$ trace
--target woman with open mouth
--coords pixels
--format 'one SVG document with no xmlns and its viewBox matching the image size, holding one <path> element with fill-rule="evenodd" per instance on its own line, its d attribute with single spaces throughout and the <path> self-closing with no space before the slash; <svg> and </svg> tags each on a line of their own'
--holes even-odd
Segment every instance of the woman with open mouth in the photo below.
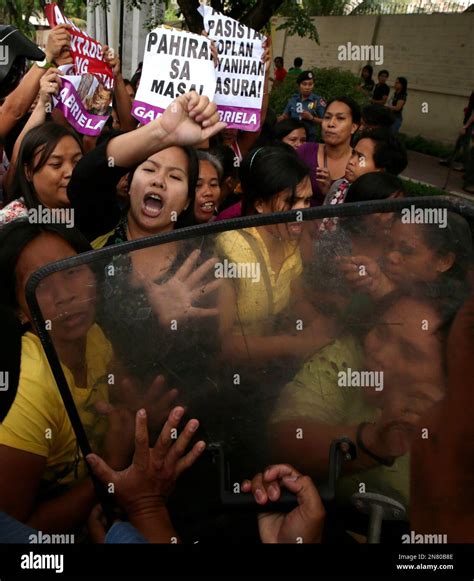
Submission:
<svg viewBox="0 0 474 581">
<path fill-rule="evenodd" d="M 198 224 L 209 222 L 214 218 L 218 209 L 221 198 L 221 189 L 220 184 L 223 177 L 223 168 L 221 162 L 213 155 L 205 151 L 198 150 L 197 154 L 199 161 L 199 175 L 196 190 L 196 195 L 194 203 L 194 222 Z"/>
</svg>

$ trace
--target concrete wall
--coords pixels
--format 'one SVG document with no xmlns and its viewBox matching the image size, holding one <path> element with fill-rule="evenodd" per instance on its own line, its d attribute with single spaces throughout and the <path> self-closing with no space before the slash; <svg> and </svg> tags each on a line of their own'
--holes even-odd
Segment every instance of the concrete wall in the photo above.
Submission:
<svg viewBox="0 0 474 581">
<path fill-rule="evenodd" d="M 307 38 L 291 37 L 283 30 L 276 32 L 276 28 L 284 19 L 272 18 L 273 40 L 273 56 L 284 55 L 286 68 L 290 67 L 294 58 L 298 55 L 304 59 L 303 68 L 320 67 L 337 67 L 349 70 L 357 74 L 366 61 L 338 61 L 338 47 L 350 41 L 354 45 L 382 45 L 384 50 L 384 63 L 379 66 L 374 65 L 375 75 L 383 67 L 390 71 L 389 85 L 392 86 L 397 76 L 404 76 L 408 78 L 409 95 L 404 111 L 404 120 L 402 131 L 410 135 L 420 134 L 428 138 L 448 143 L 454 140 L 463 120 L 463 110 L 474 87 L 474 12 L 458 14 L 357 16 L 319 17 L 313 19 L 320 35 L 320 46 Z"/>
</svg>

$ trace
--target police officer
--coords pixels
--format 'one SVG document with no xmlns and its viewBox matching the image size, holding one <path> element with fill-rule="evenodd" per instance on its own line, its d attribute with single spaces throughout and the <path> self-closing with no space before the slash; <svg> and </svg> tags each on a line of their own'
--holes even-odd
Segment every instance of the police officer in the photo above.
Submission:
<svg viewBox="0 0 474 581">
<path fill-rule="evenodd" d="M 297 119 L 303 122 L 307 130 L 308 141 L 315 141 L 316 137 L 316 125 L 320 124 L 325 113 L 326 103 L 322 97 L 312 92 L 314 87 L 314 74 L 310 71 L 303 71 L 297 78 L 297 82 L 299 89 L 289 100 L 282 115 L 278 119 L 278 121 L 290 118 Z"/>
</svg>

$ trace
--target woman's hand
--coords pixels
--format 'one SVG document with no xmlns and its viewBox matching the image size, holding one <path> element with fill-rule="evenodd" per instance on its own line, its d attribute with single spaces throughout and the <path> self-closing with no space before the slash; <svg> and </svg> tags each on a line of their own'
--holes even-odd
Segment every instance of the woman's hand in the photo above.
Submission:
<svg viewBox="0 0 474 581">
<path fill-rule="evenodd" d="M 257 503 L 262 505 L 279 500 L 282 487 L 295 494 L 299 505 L 289 513 L 279 513 L 273 512 L 258 514 L 258 522 L 261 541 L 265 543 L 321 543 L 325 515 L 325 511 L 318 492 L 313 482 L 308 476 L 304 476 L 291 466 L 283 464 L 268 467 L 263 473 L 257 474 L 251 481 L 247 480 L 242 483 L 242 492 L 252 492 Z"/>
<path fill-rule="evenodd" d="M 168 416 L 172 405 L 178 394 L 178 389 L 168 389 L 164 377 L 159 374 L 146 391 L 142 386 L 128 375 L 125 370 L 118 370 L 114 375 L 116 380 L 114 388 L 110 390 L 110 395 L 112 403 L 117 406 L 123 407 L 135 413 L 142 408 L 146 409 L 149 422 L 149 429 L 156 432 L 164 422 Z"/>
<path fill-rule="evenodd" d="M 341 256 L 336 258 L 339 269 L 344 273 L 346 281 L 356 290 L 367 293 L 374 298 L 379 299 L 395 289 L 395 285 L 383 272 L 376 260 L 365 256 Z"/>
<path fill-rule="evenodd" d="M 319 188 L 322 194 L 326 195 L 329 191 L 332 182 L 330 174 L 328 169 L 319 167 L 316 170 L 316 180 L 319 186 Z"/>
<path fill-rule="evenodd" d="M 133 432 L 134 424 L 132 411 L 124 407 L 115 406 L 105 401 L 100 401 L 95 404 L 96 409 L 100 414 L 108 416 L 109 426 L 105 438 L 103 452 L 104 457 L 109 465 L 114 469 L 119 470 L 125 467 L 129 462 L 133 452 Z"/>
<path fill-rule="evenodd" d="M 40 80 L 40 85 L 39 98 L 38 102 L 44 107 L 51 103 L 51 97 L 54 95 L 58 95 L 61 87 L 61 79 L 60 77 L 61 73 L 59 69 L 53 68 L 49 68 Z"/>
<path fill-rule="evenodd" d="M 219 313 L 217 308 L 201 308 L 193 306 L 193 303 L 206 296 L 218 288 L 223 279 L 217 279 L 210 282 L 203 282 L 203 278 L 211 272 L 217 262 L 217 258 L 211 258 L 195 269 L 195 267 L 201 251 L 195 249 L 172 277 L 165 283 L 157 284 L 148 279 L 141 278 L 150 305 L 162 324 L 168 325 L 173 320 L 180 321 L 190 318 L 215 316 Z"/>
<path fill-rule="evenodd" d="M 121 66 L 120 59 L 117 53 L 107 45 L 103 45 L 104 61 L 110 66 L 115 77 L 121 74 Z"/>
<path fill-rule="evenodd" d="M 226 124 L 219 121 L 219 115 L 216 104 L 209 101 L 208 97 L 200 95 L 193 91 L 180 96 L 174 100 L 167 108 L 161 117 L 151 123 L 156 123 L 161 130 L 161 137 L 166 143 L 167 147 L 175 145 L 177 146 L 194 145 L 208 139 L 225 128 Z"/>
<path fill-rule="evenodd" d="M 95 454 L 88 454 L 87 460 L 97 478 L 106 486 L 113 484 L 114 494 L 119 505 L 130 517 L 164 508 L 167 500 L 174 488 L 177 478 L 186 470 L 192 466 L 205 449 L 205 442 L 198 441 L 189 452 L 185 453 L 200 423 L 195 418 L 188 422 L 180 435 L 176 438 L 177 430 L 185 410 L 181 407 L 176 407 L 171 412 L 154 447 L 150 449 L 147 422 L 146 410 L 139 410 L 136 415 L 135 432 L 135 451 L 132 464 L 127 468 L 119 472 L 112 469 L 105 461 Z"/>
<path fill-rule="evenodd" d="M 45 52 L 46 58 L 50 63 L 57 62 L 57 60 L 60 56 L 64 56 L 65 50 L 69 55 L 70 39 L 70 34 L 69 30 L 72 28 L 70 24 L 60 24 L 52 28 L 49 33 Z M 70 57 L 70 61 L 72 64 L 72 57 Z M 69 63 L 63 62 L 60 64 L 67 64 Z"/>
</svg>

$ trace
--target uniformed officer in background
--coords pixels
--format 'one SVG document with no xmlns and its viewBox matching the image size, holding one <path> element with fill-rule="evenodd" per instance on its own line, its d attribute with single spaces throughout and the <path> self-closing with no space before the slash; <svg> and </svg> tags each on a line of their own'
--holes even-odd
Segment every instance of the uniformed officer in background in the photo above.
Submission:
<svg viewBox="0 0 474 581">
<path fill-rule="evenodd" d="M 314 74 L 310 71 L 304 71 L 298 76 L 296 81 L 300 90 L 290 98 L 281 116 L 279 116 L 278 121 L 290 118 L 297 119 L 303 122 L 307 130 L 308 141 L 316 141 L 316 125 L 321 123 L 325 113 L 326 103 L 322 97 L 313 93 L 314 83 Z"/>
</svg>

